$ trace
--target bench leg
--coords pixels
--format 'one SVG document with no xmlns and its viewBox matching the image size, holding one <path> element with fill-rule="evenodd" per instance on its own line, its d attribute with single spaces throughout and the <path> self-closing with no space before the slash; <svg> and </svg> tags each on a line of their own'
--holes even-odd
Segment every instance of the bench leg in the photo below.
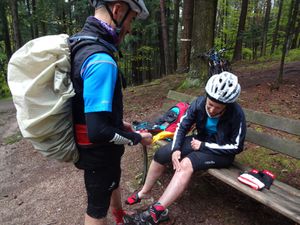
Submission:
<svg viewBox="0 0 300 225">
<path fill-rule="evenodd" d="M 148 159 L 147 146 L 142 146 L 143 160 L 143 169 L 142 180 L 142 184 L 144 184 L 147 176 L 148 168 Z"/>
</svg>

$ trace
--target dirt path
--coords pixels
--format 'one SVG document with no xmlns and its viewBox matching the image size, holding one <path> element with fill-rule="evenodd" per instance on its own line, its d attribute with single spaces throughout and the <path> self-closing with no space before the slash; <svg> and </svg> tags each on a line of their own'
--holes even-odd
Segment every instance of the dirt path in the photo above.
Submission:
<svg viewBox="0 0 300 225">
<path fill-rule="evenodd" d="M 7 101 L 0 104 L 0 225 L 82 225 L 86 200 L 82 177 L 82 171 L 75 169 L 73 165 L 60 163 L 46 160 L 32 149 L 31 145 L 24 140 L 18 140 L 17 129 L 14 110 L 8 107 L 12 104 Z M 293 222 L 227 186 L 204 173 L 198 172 L 193 178 L 190 186 L 181 199 L 170 207 L 171 213 L 176 219 L 176 224 L 189 225 L 203 224 L 220 225 L 295 225 Z M 276 114 L 289 116 L 300 120 L 300 95 L 299 86 L 300 62 L 288 64 L 288 75 L 284 78 L 284 83 L 278 92 L 269 92 L 269 82 L 273 79 L 276 68 L 262 72 L 238 71 L 242 83 L 245 87 L 241 97 L 243 105 Z M 166 78 L 162 81 L 150 86 L 145 86 L 127 90 L 125 94 L 126 112 L 127 121 L 142 120 L 151 117 L 160 106 L 162 101 L 169 89 L 177 87 L 183 78 L 182 76 L 172 76 Z M 122 187 L 123 201 L 127 195 L 139 187 L 138 176 L 141 170 L 140 147 L 127 148 L 122 164 L 123 170 Z M 158 197 L 164 190 L 170 179 L 172 171 L 168 170 L 153 192 L 153 198 L 132 209 L 145 207 Z M 8 144 L 8 137 L 13 139 Z M 108 224 L 113 224 L 110 219 Z"/>
<path fill-rule="evenodd" d="M 0 112 L 8 112 L 6 111 L 13 110 L 14 112 L 14 107 L 13 103 L 11 99 L 7 99 L 3 100 L 0 100 Z"/>
</svg>

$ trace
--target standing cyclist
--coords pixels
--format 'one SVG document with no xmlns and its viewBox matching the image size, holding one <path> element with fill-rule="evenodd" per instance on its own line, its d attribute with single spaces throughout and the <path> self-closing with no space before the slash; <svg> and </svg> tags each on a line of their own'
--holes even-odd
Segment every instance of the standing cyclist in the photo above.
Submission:
<svg viewBox="0 0 300 225">
<path fill-rule="evenodd" d="M 182 118 L 175 133 L 173 142 L 159 149 L 155 154 L 151 164 L 149 170 L 144 186 L 141 190 L 128 197 L 126 203 L 131 205 L 139 202 L 144 198 L 148 198 L 152 188 L 158 179 L 163 173 L 166 164 L 172 162 L 175 172 L 168 186 L 159 200 L 149 207 L 146 211 L 131 217 L 126 216 L 129 224 L 136 224 L 140 225 L 153 224 L 158 224 L 163 221 L 168 220 L 168 212 L 167 207 L 179 198 L 186 188 L 194 171 L 205 170 L 211 168 L 221 168 L 230 166 L 234 160 L 236 154 L 240 153 L 243 149 L 246 130 L 245 116 L 241 108 L 236 102 L 240 92 L 240 87 L 237 77 L 231 73 L 227 72 L 222 72 L 221 74 L 213 75 L 208 81 L 205 88 L 206 96 L 201 96 L 192 102 L 187 112 Z M 186 136 L 194 123 L 196 125 L 197 135 Z"/>
<path fill-rule="evenodd" d="M 142 0 L 90 0 L 91 5 L 95 8 L 95 12 L 94 16 L 88 17 L 82 31 L 72 37 L 70 40 L 72 51 L 72 80 L 76 94 L 73 100 L 73 115 L 74 119 L 76 140 L 79 151 L 79 161 L 75 164 L 77 168 L 84 170 L 84 178 L 87 195 L 87 209 L 85 219 L 85 225 L 99 225 L 106 224 L 106 217 L 109 206 L 111 208 L 117 224 L 123 224 L 123 213 L 120 197 L 119 185 L 121 173 L 120 163 L 124 150 L 124 145 L 134 145 L 139 143 L 146 144 L 151 138 L 151 134 L 147 133 L 139 134 L 133 132 L 131 125 L 123 121 L 122 85 L 124 80 L 121 74 L 118 70 L 118 66 L 115 58 L 115 53 L 118 52 L 118 46 L 122 41 L 126 34 L 130 32 L 132 22 L 135 18 L 146 19 L 149 13 Z"/>
</svg>

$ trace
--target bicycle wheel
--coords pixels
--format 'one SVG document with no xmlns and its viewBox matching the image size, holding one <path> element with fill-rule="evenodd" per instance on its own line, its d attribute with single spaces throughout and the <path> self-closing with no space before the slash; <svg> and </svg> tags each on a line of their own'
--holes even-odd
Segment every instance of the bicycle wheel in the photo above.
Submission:
<svg viewBox="0 0 300 225">
<path fill-rule="evenodd" d="M 209 77 L 207 78 L 209 78 L 214 75 L 214 68 L 210 66 L 209 68 L 208 75 Z"/>
<path fill-rule="evenodd" d="M 212 71 L 212 75 L 218 74 L 222 72 L 220 65 L 216 65 L 216 67 L 215 65 Z"/>
<path fill-rule="evenodd" d="M 227 71 L 230 72 L 231 70 L 231 66 L 229 61 L 228 60 L 224 60 L 222 63 L 222 69 L 223 71 Z"/>
</svg>

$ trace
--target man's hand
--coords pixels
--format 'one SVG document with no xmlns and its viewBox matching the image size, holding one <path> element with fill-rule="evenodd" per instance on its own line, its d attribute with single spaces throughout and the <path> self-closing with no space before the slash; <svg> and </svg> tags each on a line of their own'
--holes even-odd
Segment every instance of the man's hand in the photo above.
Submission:
<svg viewBox="0 0 300 225">
<path fill-rule="evenodd" d="M 124 130 L 128 132 L 134 132 L 134 130 L 131 124 L 127 122 L 123 121 Z"/>
<path fill-rule="evenodd" d="M 152 142 L 152 134 L 147 132 L 141 132 L 139 133 L 142 137 L 141 144 L 145 146 L 148 145 L 150 145 Z"/>
<path fill-rule="evenodd" d="M 193 138 L 191 142 L 191 145 L 192 149 L 196 151 L 200 149 L 201 143 L 202 142 L 198 140 Z"/>
<path fill-rule="evenodd" d="M 181 169 L 180 161 L 179 161 L 181 158 L 181 152 L 178 150 L 177 150 L 172 153 L 172 157 L 173 169 L 177 171 L 180 171 Z"/>
</svg>

